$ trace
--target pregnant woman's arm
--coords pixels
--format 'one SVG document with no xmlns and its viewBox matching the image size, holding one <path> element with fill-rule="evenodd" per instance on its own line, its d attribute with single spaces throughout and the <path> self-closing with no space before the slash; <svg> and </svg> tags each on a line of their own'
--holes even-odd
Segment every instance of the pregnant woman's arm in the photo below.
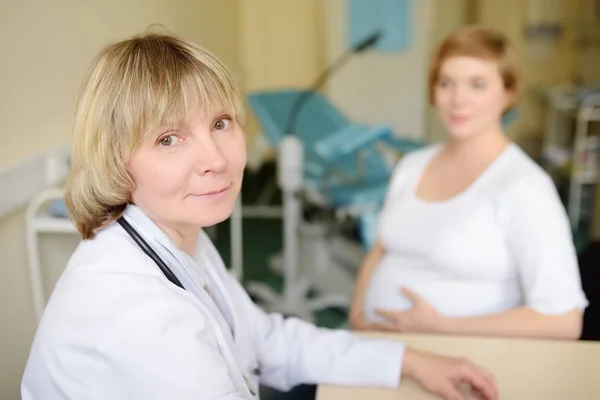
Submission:
<svg viewBox="0 0 600 400">
<path fill-rule="evenodd" d="M 382 245 L 378 241 L 368 253 L 360 267 L 356 282 L 354 296 L 349 315 L 349 322 L 353 329 L 360 330 L 389 330 L 394 328 L 392 324 L 380 323 L 367 323 L 364 317 L 364 307 L 366 290 L 374 270 L 383 256 L 385 251 Z"/>
<path fill-rule="evenodd" d="M 553 338 L 576 339 L 580 335 L 581 323 L 581 310 L 572 310 L 560 315 L 545 314 L 525 306 L 499 313 L 482 316 L 455 318 L 445 317 L 439 314 L 435 310 L 425 299 L 413 292 L 405 289 L 404 294 L 413 301 L 413 306 L 406 311 L 376 310 L 377 313 L 389 321 L 388 330 L 411 333 L 434 333 L 461 334 L 483 336 L 520 337 Z"/>
<path fill-rule="evenodd" d="M 583 311 L 588 304 L 581 287 L 576 251 L 573 245 L 569 221 L 554 185 L 550 178 L 541 174 L 533 174 L 523 178 L 508 191 L 502 201 L 499 213 L 503 224 L 508 246 L 517 266 L 524 296 L 524 306 L 503 313 L 476 318 L 455 319 L 448 322 L 446 328 L 448 332 L 482 334 L 493 334 L 507 336 L 543 337 L 573 339 L 578 338 L 581 332 Z"/>
<path fill-rule="evenodd" d="M 455 318 L 447 320 L 442 326 L 441 330 L 447 333 L 462 334 L 523 337 L 575 339 L 579 337 L 581 329 L 581 310 L 572 310 L 560 315 L 546 315 L 527 307 L 520 307 L 499 314 L 469 318 Z"/>
</svg>

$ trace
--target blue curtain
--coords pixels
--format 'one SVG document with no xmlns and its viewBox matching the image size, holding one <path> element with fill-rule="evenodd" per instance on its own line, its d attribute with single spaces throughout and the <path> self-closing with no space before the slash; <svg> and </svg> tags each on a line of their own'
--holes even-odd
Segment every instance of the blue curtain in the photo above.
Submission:
<svg viewBox="0 0 600 400">
<path fill-rule="evenodd" d="M 403 52 L 407 50 L 411 43 L 412 37 L 412 27 L 413 13 L 412 0 L 347 0 L 347 45 L 350 47 L 376 32 L 380 30 L 382 37 L 373 50 L 383 52 Z"/>
</svg>

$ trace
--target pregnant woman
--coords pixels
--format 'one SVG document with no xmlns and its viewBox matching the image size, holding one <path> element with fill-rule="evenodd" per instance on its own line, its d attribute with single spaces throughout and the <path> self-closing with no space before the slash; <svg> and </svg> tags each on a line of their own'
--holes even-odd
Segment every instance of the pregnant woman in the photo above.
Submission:
<svg viewBox="0 0 600 400">
<path fill-rule="evenodd" d="M 364 261 L 359 274 L 349 321 L 355 329 L 385 329 L 409 332 L 431 332 L 498 336 L 578 338 L 587 301 L 581 287 L 576 255 L 566 214 L 549 176 L 516 145 L 509 140 L 502 129 L 501 118 L 517 101 L 521 85 L 512 49 L 503 34 L 476 27 L 465 27 L 448 36 L 433 55 L 429 81 L 430 97 L 449 136 L 447 141 L 412 153 L 403 158 L 394 172 L 380 218 L 378 241 Z"/>
</svg>

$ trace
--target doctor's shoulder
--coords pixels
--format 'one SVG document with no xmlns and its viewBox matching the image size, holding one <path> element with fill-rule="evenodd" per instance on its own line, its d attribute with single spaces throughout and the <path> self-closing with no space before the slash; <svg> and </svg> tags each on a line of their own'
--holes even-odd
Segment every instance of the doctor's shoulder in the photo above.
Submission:
<svg viewBox="0 0 600 400">
<path fill-rule="evenodd" d="M 160 307 L 161 301 L 182 297 L 165 278 L 152 262 L 116 223 L 101 230 L 93 239 L 83 240 L 72 255 L 53 291 L 45 311 L 44 319 L 51 319 L 55 323 L 69 317 L 83 321 L 88 325 L 96 325 L 97 331 L 110 331 L 123 319 L 132 318 L 137 313 L 145 312 L 153 307 Z M 59 319 L 55 313 L 62 315 Z"/>
<path fill-rule="evenodd" d="M 128 242 L 128 236 L 108 226 L 92 239 L 83 241 L 74 253 L 52 294 L 37 331 L 23 379 L 24 385 L 30 390 L 38 390 L 36 381 L 41 379 L 60 380 L 55 384 L 68 392 L 70 398 L 87 398 L 91 391 L 108 394 L 105 390 L 114 390 L 115 398 L 123 398 L 117 394 L 153 386 L 136 380 L 140 376 L 152 377 L 159 374 L 158 368 L 189 368 L 196 371 L 199 365 L 188 357 L 193 351 L 205 361 L 201 367 L 209 368 L 212 360 L 218 352 L 217 340 L 206 315 L 183 295 L 171 289 L 156 269 L 148 267 L 145 255 Z M 126 388 L 117 385 L 131 385 Z"/>
<path fill-rule="evenodd" d="M 133 240 L 115 221 L 113 223 L 103 228 L 92 238 L 82 240 L 79 245 L 70 258 L 67 266 L 67 270 L 84 271 L 96 274 L 104 274 L 112 272 L 126 274 L 152 275 L 159 277 L 163 275 L 154 266 L 148 267 L 152 262 L 139 248 Z"/>
</svg>

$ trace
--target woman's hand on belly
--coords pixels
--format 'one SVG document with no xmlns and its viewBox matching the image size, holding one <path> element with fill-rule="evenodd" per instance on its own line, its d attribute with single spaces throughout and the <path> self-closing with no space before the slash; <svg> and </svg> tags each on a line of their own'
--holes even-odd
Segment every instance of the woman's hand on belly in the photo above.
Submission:
<svg viewBox="0 0 600 400">
<path fill-rule="evenodd" d="M 393 330 L 403 332 L 407 332 L 430 333 L 439 332 L 442 328 L 445 318 L 428 302 L 422 297 L 406 288 L 402 288 L 403 293 L 412 303 L 412 307 L 404 311 L 398 311 L 383 309 L 376 309 L 375 312 L 384 318 L 383 324 L 387 330 Z"/>
<path fill-rule="evenodd" d="M 353 304 L 350 310 L 349 315 L 349 323 L 353 330 L 362 331 L 392 331 L 396 330 L 395 326 L 392 322 L 385 320 L 378 322 L 369 322 L 365 317 L 362 307 L 358 304 Z"/>
</svg>

